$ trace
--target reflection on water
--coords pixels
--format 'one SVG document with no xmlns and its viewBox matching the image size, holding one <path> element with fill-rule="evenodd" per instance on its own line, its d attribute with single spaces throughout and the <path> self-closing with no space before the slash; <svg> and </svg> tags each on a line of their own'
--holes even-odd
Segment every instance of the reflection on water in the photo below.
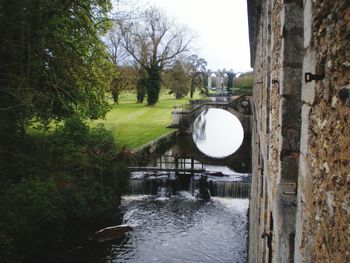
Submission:
<svg viewBox="0 0 350 263">
<path fill-rule="evenodd" d="M 248 203 L 248 199 L 235 199 L 215 198 L 210 202 L 200 201 L 185 192 L 180 192 L 176 198 L 160 198 L 156 199 L 139 196 L 124 197 L 123 203 L 125 210 L 125 222 L 134 228 L 124 238 L 111 244 L 110 254 L 105 258 L 105 262 L 138 262 L 142 263 L 153 262 L 201 262 L 205 263 L 220 262 L 246 262 L 246 256 L 247 221 L 246 214 Z"/>
<path fill-rule="evenodd" d="M 244 133 L 242 125 L 237 117 L 225 110 L 212 108 L 201 113 L 195 120 L 193 126 L 193 139 L 199 150 L 210 157 L 221 158 L 231 155 L 237 151 L 243 142 L 244 137 Z"/>
</svg>

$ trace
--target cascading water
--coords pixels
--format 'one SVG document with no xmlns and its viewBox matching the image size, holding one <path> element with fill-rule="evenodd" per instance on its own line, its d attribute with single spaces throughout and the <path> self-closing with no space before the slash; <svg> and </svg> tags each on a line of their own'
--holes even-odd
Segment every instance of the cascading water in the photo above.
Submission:
<svg viewBox="0 0 350 263">
<path fill-rule="evenodd" d="M 248 182 L 234 182 L 236 181 L 230 182 L 211 181 L 210 180 L 209 185 L 210 192 L 212 196 L 226 197 L 239 198 L 247 198 L 249 197 L 250 189 L 250 183 Z"/>
<path fill-rule="evenodd" d="M 156 178 L 151 178 L 149 179 L 132 179 L 130 183 L 129 195 L 149 195 L 166 197 L 170 197 L 171 195 L 175 195 L 178 189 L 178 183 L 175 179 L 175 178 L 160 179 Z"/>
<path fill-rule="evenodd" d="M 172 195 L 176 195 L 178 191 L 188 191 L 193 195 L 200 189 L 199 182 L 202 175 L 196 175 L 188 177 L 190 175 L 182 174 L 183 175 L 171 176 L 165 176 L 161 177 L 157 176 L 150 176 L 142 179 L 139 175 L 131 180 L 131 185 L 129 193 L 131 195 L 148 195 L 168 197 Z M 211 196 L 241 198 L 249 198 L 250 184 L 249 179 L 236 181 L 237 178 L 230 179 L 226 176 L 221 180 L 214 176 L 206 175 L 208 179 L 207 186 Z M 190 180 L 184 180 L 184 176 L 190 178 Z"/>
</svg>

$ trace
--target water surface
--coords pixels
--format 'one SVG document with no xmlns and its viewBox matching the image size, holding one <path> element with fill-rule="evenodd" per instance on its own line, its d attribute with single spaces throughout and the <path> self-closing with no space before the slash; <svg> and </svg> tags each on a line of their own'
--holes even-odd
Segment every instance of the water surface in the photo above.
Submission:
<svg viewBox="0 0 350 263">
<path fill-rule="evenodd" d="M 223 158 L 233 154 L 239 149 L 242 144 L 244 137 L 244 133 L 242 125 L 237 117 L 229 112 L 221 109 L 212 108 L 199 114 L 199 115 L 195 120 L 193 124 L 193 140 L 200 151 L 208 156 L 216 158 Z"/>
<path fill-rule="evenodd" d="M 124 197 L 123 203 L 125 210 L 125 222 L 134 227 L 133 231 L 129 232 L 124 239 L 112 244 L 111 254 L 105 258 L 105 262 L 137 262 L 141 263 L 154 262 L 191 262 L 246 262 L 247 217 L 248 199 L 215 198 L 208 202 L 196 199 L 186 192 L 180 192 L 178 196 L 170 198 L 161 197 L 157 198 L 137 196 L 130 196 Z"/>
</svg>

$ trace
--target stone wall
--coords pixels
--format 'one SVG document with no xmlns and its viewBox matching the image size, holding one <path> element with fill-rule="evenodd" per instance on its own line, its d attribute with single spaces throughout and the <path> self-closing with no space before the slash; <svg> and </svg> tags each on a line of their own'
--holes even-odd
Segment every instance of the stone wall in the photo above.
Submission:
<svg viewBox="0 0 350 263">
<path fill-rule="evenodd" d="M 251 48 L 254 55 L 252 59 L 255 75 L 254 93 L 253 142 L 253 176 L 250 209 L 249 262 L 346 262 L 350 257 L 350 161 L 350 108 L 346 99 L 347 90 L 350 86 L 350 3 L 346 0 L 326 0 L 322 1 L 306 0 L 248 0 L 249 16 L 260 16 L 248 19 L 256 24 L 250 24 L 250 36 L 254 35 Z M 309 82 L 310 77 L 320 78 Z M 316 74 L 309 75 L 305 81 L 305 73 Z"/>
</svg>

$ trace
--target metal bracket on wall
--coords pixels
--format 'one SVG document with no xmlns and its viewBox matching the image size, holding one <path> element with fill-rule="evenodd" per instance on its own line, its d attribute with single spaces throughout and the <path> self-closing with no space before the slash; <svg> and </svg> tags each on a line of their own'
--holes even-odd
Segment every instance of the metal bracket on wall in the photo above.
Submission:
<svg viewBox="0 0 350 263">
<path fill-rule="evenodd" d="M 324 74 L 320 75 L 316 74 L 313 74 L 309 72 L 306 72 L 305 75 L 305 83 L 311 82 L 315 80 L 315 81 L 319 80 L 323 80 L 325 77 L 325 75 Z"/>
<path fill-rule="evenodd" d="M 350 87 L 348 86 L 341 88 L 338 93 L 338 96 L 340 100 L 344 105 L 349 106 L 350 106 Z"/>
</svg>

